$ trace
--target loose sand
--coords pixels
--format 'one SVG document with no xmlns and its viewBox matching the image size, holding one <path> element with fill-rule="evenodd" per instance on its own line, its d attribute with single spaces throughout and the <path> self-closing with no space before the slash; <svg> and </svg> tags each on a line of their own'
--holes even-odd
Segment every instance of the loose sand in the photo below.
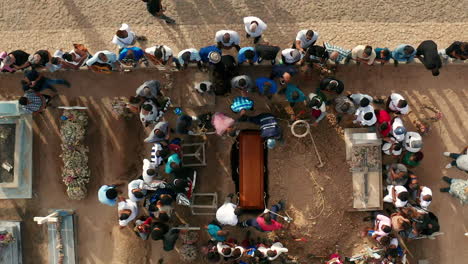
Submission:
<svg viewBox="0 0 468 264">
<path fill-rule="evenodd" d="M 424 3 L 401 1 L 379 1 L 369 7 L 358 1 L 257 1 L 168 1 L 168 14 L 178 21 L 177 25 L 169 26 L 147 14 L 144 3 L 135 0 L 81 1 L 63 0 L 21 1 L 5 0 L 0 2 L 0 50 L 23 49 L 30 52 L 39 49 L 69 48 L 72 43 L 85 43 L 93 51 L 116 48 L 110 41 L 115 30 L 124 22 L 129 24 L 135 32 L 148 37 L 146 45 L 167 44 L 176 51 L 190 47 L 200 47 L 212 43 L 215 31 L 226 28 L 242 31 L 242 17 L 248 15 L 260 16 L 269 25 L 264 40 L 285 47 L 291 43 L 298 29 L 311 28 L 320 32 L 319 42 L 327 41 L 350 48 L 358 44 L 393 47 L 401 43 L 416 44 L 425 39 L 435 39 L 441 48 L 447 46 L 454 40 L 468 40 L 466 2 L 439 1 L 432 3 Z M 110 102 L 113 97 L 131 95 L 140 83 L 149 79 L 167 79 L 167 75 L 149 69 L 127 74 L 97 75 L 89 72 L 62 72 L 50 75 L 65 78 L 73 83 L 72 89 L 61 88 L 60 104 L 73 105 L 77 104 L 89 107 L 90 123 L 86 143 L 90 148 L 90 166 L 92 174 L 88 197 L 82 201 L 69 201 L 60 179 L 59 110 L 47 110 L 44 114 L 35 116 L 34 134 L 34 198 L 30 200 L 11 200 L 0 203 L 0 219 L 23 220 L 25 238 L 23 243 L 25 263 L 48 263 L 46 228 L 37 226 L 32 220 L 33 216 L 44 215 L 49 208 L 74 208 L 79 216 L 78 233 L 80 263 L 128 263 L 133 256 L 142 263 L 156 263 L 161 256 L 168 263 L 176 263 L 177 255 L 161 252 L 161 242 L 142 243 L 128 230 L 119 230 L 116 226 L 116 210 L 98 203 L 96 193 L 100 185 L 135 178 L 140 172 L 142 158 L 147 155 L 149 146 L 141 144 L 144 134 L 137 120 L 117 121 L 110 111 Z M 441 194 L 436 190 L 445 185 L 439 180 L 442 175 L 459 178 L 467 176 L 454 169 L 443 169 L 447 161 L 440 153 L 446 150 L 457 151 L 467 144 L 467 107 L 466 66 L 452 65 L 446 66 L 436 80 L 418 64 L 400 67 L 345 67 L 336 75 L 346 83 L 346 90 L 364 92 L 376 95 L 386 95 L 395 90 L 406 96 L 415 111 L 421 111 L 421 105 L 428 102 L 442 110 L 444 118 L 425 140 L 425 160 L 416 171 L 423 183 L 433 188 L 434 198 L 431 208 L 439 217 L 444 235 L 434 240 L 412 242 L 411 247 L 417 259 L 427 259 L 432 263 L 452 263 L 468 257 L 463 233 L 468 232 L 468 209 L 446 194 Z M 286 241 L 292 255 L 327 255 L 338 243 L 344 253 L 349 254 L 359 239 L 356 232 L 364 225 L 360 220 L 364 214 L 344 212 L 351 206 L 350 176 L 344 163 L 344 144 L 331 123 L 324 123 L 313 132 L 327 165 L 320 170 L 315 168 L 316 161 L 309 141 L 302 145 L 289 136 L 285 145 L 272 152 L 269 158 L 271 202 L 286 196 L 294 222 L 290 227 L 291 234 L 278 233 Z M 210 137 L 207 143 L 209 166 L 200 170 L 200 191 L 217 191 L 221 197 L 234 190 L 230 178 L 229 143 L 217 137 Z M 175 91 L 168 91 L 176 105 L 198 111 L 187 98 L 191 82 L 205 78 L 194 71 L 173 74 Z M 21 95 L 19 83 L 20 75 L 1 74 L 0 79 L 0 99 L 14 99 Z M 317 75 L 294 79 L 306 93 L 311 91 L 317 86 Z M 202 225 L 211 219 L 205 217 L 190 217 L 186 209 L 178 208 L 182 216 L 197 225 Z M 227 99 L 217 97 L 215 109 L 228 112 Z M 256 113 L 269 109 L 265 101 L 257 100 Z M 251 69 L 247 67 L 245 71 L 257 76 L 267 71 L 262 68 Z M 291 237 L 307 237 L 308 242 L 292 242 Z M 323 204 L 318 185 L 324 187 Z M 306 173 L 306 169 L 311 171 L 317 183 Z M 295 150 L 301 155 L 292 155 Z"/>
</svg>

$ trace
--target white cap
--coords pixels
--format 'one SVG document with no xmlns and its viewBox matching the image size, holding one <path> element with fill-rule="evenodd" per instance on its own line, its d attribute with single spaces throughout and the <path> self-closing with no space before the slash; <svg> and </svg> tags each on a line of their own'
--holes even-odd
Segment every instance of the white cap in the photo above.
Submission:
<svg viewBox="0 0 468 264">
<path fill-rule="evenodd" d="M 395 139 L 400 142 L 404 140 L 405 139 L 406 129 L 403 124 L 403 121 L 398 117 L 396 117 L 393 121 L 392 125 L 392 129 L 391 132 Z"/>
<path fill-rule="evenodd" d="M 120 28 L 119 29 L 119 30 L 124 31 L 130 30 L 129 27 L 129 25 L 124 23 L 125 24 L 122 24 Z"/>
</svg>

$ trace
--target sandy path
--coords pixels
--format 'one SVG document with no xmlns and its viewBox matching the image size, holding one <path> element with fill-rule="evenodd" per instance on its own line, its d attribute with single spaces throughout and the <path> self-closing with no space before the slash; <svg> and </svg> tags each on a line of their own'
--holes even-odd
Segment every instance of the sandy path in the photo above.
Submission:
<svg viewBox="0 0 468 264">
<path fill-rule="evenodd" d="M 421 40 L 434 39 L 441 47 L 445 47 L 455 40 L 468 39 L 468 12 L 466 12 L 466 0 L 454 3 L 446 0 L 429 3 L 419 1 L 411 2 L 400 0 L 390 2 L 386 1 L 379 1 L 366 6 L 358 1 L 316 1 L 312 3 L 306 0 L 284 1 L 277 0 L 273 1 L 215 0 L 167 1 L 168 14 L 178 21 L 178 25 L 170 26 L 148 14 L 143 2 L 132 0 L 111 0 L 98 2 L 93 0 L 75 1 L 70 0 L 26 1 L 5 0 L 0 3 L 0 35 L 9 37 L 0 40 L 0 49 L 10 50 L 20 48 L 30 51 L 45 48 L 53 49 L 71 47 L 71 43 L 83 43 L 89 46 L 92 51 L 107 49 L 114 50 L 115 46 L 111 42 L 112 36 L 122 22 L 128 23 L 137 34 L 148 36 L 147 45 L 160 44 L 167 44 L 176 51 L 191 47 L 202 47 L 212 43 L 216 31 L 222 29 L 231 29 L 238 30 L 245 41 L 242 24 L 242 17 L 249 15 L 257 15 L 267 23 L 269 28 L 265 34 L 265 40 L 283 47 L 289 46 L 299 29 L 310 28 L 318 31 L 321 35 L 319 42 L 328 41 L 349 48 L 362 43 L 377 46 L 387 46 L 391 48 L 402 43 L 418 44 Z M 410 10 L 409 14 L 402 10 Z"/>
</svg>

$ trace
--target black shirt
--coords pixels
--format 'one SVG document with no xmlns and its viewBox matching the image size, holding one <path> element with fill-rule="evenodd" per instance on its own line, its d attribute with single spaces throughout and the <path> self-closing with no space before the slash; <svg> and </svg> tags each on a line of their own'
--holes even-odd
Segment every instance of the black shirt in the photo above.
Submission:
<svg viewBox="0 0 468 264">
<path fill-rule="evenodd" d="M 294 75 L 299 72 L 298 71 L 293 65 L 286 65 L 282 64 L 284 65 L 275 65 L 272 70 L 272 72 L 270 76 L 271 79 L 279 77 L 282 77 L 284 73 L 288 72 L 292 77 Z"/>
<path fill-rule="evenodd" d="M 147 0 L 147 9 L 150 14 L 155 15 L 161 11 L 161 1 L 159 0 Z"/>
<path fill-rule="evenodd" d="M 440 68 L 442 67 L 442 63 L 440 57 L 438 53 L 437 45 L 434 41 L 430 40 L 425 40 L 427 41 L 424 41 L 418 46 L 416 55 L 418 56 L 422 56 L 422 62 L 425 66 L 426 68 L 431 70 L 436 68 Z"/>
<path fill-rule="evenodd" d="M 181 134 L 188 134 L 190 128 L 192 124 L 192 117 L 186 115 L 182 115 L 178 117 L 176 124 L 176 133 Z"/>
<path fill-rule="evenodd" d="M 24 73 L 25 77 L 31 82 L 33 81 L 37 81 L 34 86 L 30 87 L 29 85 L 25 85 L 23 88 L 25 91 L 29 89 L 32 89 L 33 91 L 40 92 L 45 84 L 46 78 L 41 78 L 38 80 L 36 80 L 40 77 L 40 73 L 33 69 L 31 70 L 26 70 Z"/>
<path fill-rule="evenodd" d="M 278 46 L 262 45 L 256 45 L 255 50 L 259 57 L 266 60 L 274 60 L 276 57 L 280 49 Z"/>
<path fill-rule="evenodd" d="M 322 79 L 320 82 L 320 90 L 323 90 L 337 93 L 338 94 L 342 93 L 342 92 L 344 89 L 344 85 L 342 81 L 332 77 L 327 77 L 329 78 Z M 334 80 L 338 82 L 338 86 L 332 90 L 327 89 L 328 84 Z M 338 92 L 339 91 L 341 92 Z"/>
<path fill-rule="evenodd" d="M 454 41 L 446 50 L 446 54 L 450 57 L 455 58 L 452 54 L 454 51 L 456 55 L 461 56 L 463 55 L 463 53 L 461 49 L 461 46 L 463 42 L 458 41 Z"/>
<path fill-rule="evenodd" d="M 27 62 L 30 55 L 30 54 L 27 53 L 21 50 L 16 50 L 8 54 L 14 55 L 13 56 L 15 57 L 15 61 L 13 64 L 13 65 L 20 66 L 26 63 Z"/>
</svg>

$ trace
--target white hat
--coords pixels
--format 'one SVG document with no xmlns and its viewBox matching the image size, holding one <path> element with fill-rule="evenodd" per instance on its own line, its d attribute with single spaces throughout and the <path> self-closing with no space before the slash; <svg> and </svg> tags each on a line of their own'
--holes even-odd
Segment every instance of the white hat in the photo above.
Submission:
<svg viewBox="0 0 468 264">
<path fill-rule="evenodd" d="M 405 140 L 404 145 L 405 149 L 411 152 L 417 152 L 421 150 L 423 146 L 423 143 L 422 138 L 420 134 L 416 132 L 407 132 L 405 136 Z"/>
</svg>

